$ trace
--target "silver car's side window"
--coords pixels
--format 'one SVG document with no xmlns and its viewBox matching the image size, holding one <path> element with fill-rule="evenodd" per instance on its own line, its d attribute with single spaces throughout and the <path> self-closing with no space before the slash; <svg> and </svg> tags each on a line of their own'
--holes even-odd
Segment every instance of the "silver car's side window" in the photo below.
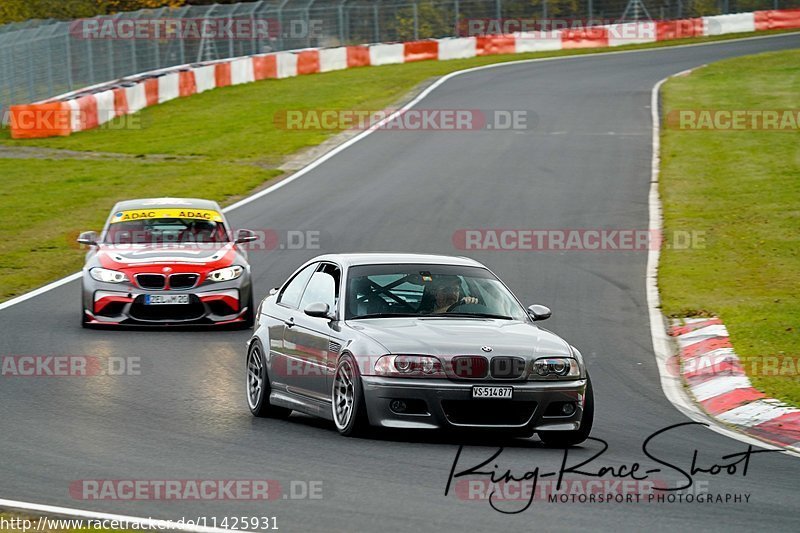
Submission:
<svg viewBox="0 0 800 533">
<path fill-rule="evenodd" d="M 308 266 L 301 271 L 283 288 L 278 297 L 277 303 L 290 307 L 297 308 L 299 304 L 301 296 L 309 280 L 319 264 L 315 263 Z"/>
<path fill-rule="evenodd" d="M 300 303 L 300 309 L 305 309 L 309 304 L 316 303 L 327 303 L 330 309 L 335 309 L 335 281 L 332 275 L 323 271 L 319 271 L 314 273 L 306 288 Z"/>
</svg>

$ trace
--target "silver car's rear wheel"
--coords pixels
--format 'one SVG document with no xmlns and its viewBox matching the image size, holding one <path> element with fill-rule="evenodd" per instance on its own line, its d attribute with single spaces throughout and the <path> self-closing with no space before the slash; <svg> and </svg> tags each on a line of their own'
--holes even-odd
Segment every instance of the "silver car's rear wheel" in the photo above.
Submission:
<svg viewBox="0 0 800 533">
<path fill-rule="evenodd" d="M 366 411 L 363 399 L 360 377 L 354 359 L 347 353 L 340 359 L 334 375 L 332 391 L 332 413 L 335 425 L 341 434 L 347 436 L 353 436 L 363 432 L 368 424 L 366 418 Z"/>
<path fill-rule="evenodd" d="M 260 347 L 255 347 L 248 353 L 247 370 L 247 394 L 248 404 L 251 410 L 255 410 L 262 400 L 263 394 L 264 371 L 262 357 Z"/>
<path fill-rule="evenodd" d="M 289 416 L 291 409 L 272 405 L 270 401 L 271 388 L 263 348 L 260 341 L 256 339 L 252 342 L 247 356 L 246 381 L 246 388 L 247 402 L 252 414 L 258 417 L 275 417 L 284 418 Z"/>
</svg>

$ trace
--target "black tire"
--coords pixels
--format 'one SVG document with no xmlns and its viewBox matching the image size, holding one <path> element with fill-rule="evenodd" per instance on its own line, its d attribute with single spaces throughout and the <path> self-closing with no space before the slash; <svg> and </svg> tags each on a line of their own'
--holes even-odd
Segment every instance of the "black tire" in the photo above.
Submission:
<svg viewBox="0 0 800 533">
<path fill-rule="evenodd" d="M 255 314 L 254 313 L 254 303 L 252 287 L 249 292 L 249 298 L 248 303 L 247 310 L 244 316 L 244 321 L 239 324 L 241 329 L 249 329 L 253 327 L 254 323 Z"/>
<path fill-rule="evenodd" d="M 585 441 L 589 436 L 593 425 L 594 411 L 594 400 L 592 384 L 590 378 L 587 373 L 586 399 L 585 399 L 583 415 L 581 421 L 580 428 L 575 431 L 541 431 L 537 434 L 546 446 L 557 448 L 564 448 L 576 445 Z"/>
<path fill-rule="evenodd" d="M 257 417 L 286 418 L 291 414 L 291 409 L 278 406 L 272 405 L 269 400 L 271 390 L 270 383 L 266 367 L 266 360 L 263 347 L 260 341 L 256 339 L 252 342 L 248 351 L 246 363 L 246 400 L 252 414 Z M 251 387 L 256 386 L 254 380 L 257 376 L 260 380 L 260 394 L 256 395 Z M 253 370 L 255 374 L 251 375 L 251 359 L 253 363 L 259 362 L 261 365 L 254 365 Z"/>
<path fill-rule="evenodd" d="M 331 393 L 332 405 L 332 414 L 335 425 L 341 435 L 349 437 L 366 436 L 370 430 L 363 393 L 363 389 L 359 370 L 354 358 L 349 354 L 345 354 L 339 359 L 334 376 Z M 348 393 L 341 387 L 347 388 L 345 384 L 341 382 L 340 373 L 350 372 L 350 379 L 352 398 L 351 406 L 352 410 L 344 423 L 341 419 L 341 412 L 336 409 L 341 406 L 341 397 Z M 339 396 L 337 396 L 337 388 L 339 388 Z"/>
</svg>

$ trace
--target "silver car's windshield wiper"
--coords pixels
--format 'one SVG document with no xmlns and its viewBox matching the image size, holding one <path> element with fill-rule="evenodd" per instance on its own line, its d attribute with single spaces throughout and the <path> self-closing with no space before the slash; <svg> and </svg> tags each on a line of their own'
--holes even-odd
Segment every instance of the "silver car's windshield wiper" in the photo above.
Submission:
<svg viewBox="0 0 800 533">
<path fill-rule="evenodd" d="M 444 313 L 432 315 L 428 315 L 426 316 L 445 317 L 452 317 L 465 318 L 463 317 L 498 319 L 509 320 L 513 320 L 513 317 L 498 314 L 484 313 L 465 313 L 452 312 L 448 313 Z"/>
<path fill-rule="evenodd" d="M 351 317 L 350 320 L 357 319 L 379 318 L 398 317 L 415 317 L 422 316 L 417 313 L 371 313 L 369 314 L 359 315 Z"/>
</svg>

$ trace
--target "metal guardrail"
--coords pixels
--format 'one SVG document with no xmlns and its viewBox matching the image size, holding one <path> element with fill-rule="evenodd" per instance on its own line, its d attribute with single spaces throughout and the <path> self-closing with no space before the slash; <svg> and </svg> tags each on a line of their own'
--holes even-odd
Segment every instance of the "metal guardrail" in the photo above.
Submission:
<svg viewBox="0 0 800 533">
<path fill-rule="evenodd" d="M 603 21 L 680 18 L 767 9 L 800 7 L 799 0 L 409 0 L 262 0 L 228 5 L 192 6 L 143 10 L 74 21 L 36 20 L 0 26 L 0 113 L 12 104 L 28 103 L 84 87 L 138 73 L 182 64 L 284 50 L 378 42 L 392 42 L 453 36 L 462 31 L 470 21 L 536 19 L 599 19 Z M 164 26 L 146 36 L 129 37 L 116 30 L 132 27 L 132 23 L 145 25 L 177 20 L 185 25 L 207 23 L 217 28 L 236 23 L 251 24 L 267 31 L 230 34 L 218 31 L 209 36 L 183 35 Z"/>
</svg>

